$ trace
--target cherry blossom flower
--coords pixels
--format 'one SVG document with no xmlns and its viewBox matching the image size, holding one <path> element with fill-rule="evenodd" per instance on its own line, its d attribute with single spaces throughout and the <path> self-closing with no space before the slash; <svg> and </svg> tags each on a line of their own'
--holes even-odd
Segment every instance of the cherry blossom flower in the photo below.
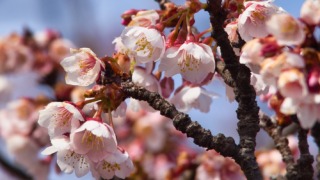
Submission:
<svg viewBox="0 0 320 180">
<path fill-rule="evenodd" d="M 66 83 L 72 85 L 87 86 L 95 82 L 95 81 L 100 73 L 101 67 L 103 67 L 104 66 L 100 59 L 98 59 L 94 52 L 93 52 L 88 48 L 82 48 L 78 49 L 71 49 L 72 56 L 68 57 L 61 61 L 61 64 L 66 72 L 67 72 L 65 79 L 66 79 Z"/>
<path fill-rule="evenodd" d="M 175 105 L 177 109 L 183 112 L 187 112 L 188 111 L 192 108 L 198 109 L 202 112 L 206 112 L 205 113 L 209 112 L 210 108 L 210 104 L 212 103 L 212 98 L 216 98 L 218 96 L 214 93 L 211 93 L 200 87 L 195 87 L 185 86 L 176 94 L 175 94 L 171 100 L 171 102 Z"/>
<path fill-rule="evenodd" d="M 84 121 L 84 118 L 79 110 L 75 106 L 70 103 L 66 102 L 52 102 L 46 106 L 43 110 L 39 111 L 39 118 L 38 123 L 42 126 L 48 128 L 48 132 L 51 138 L 68 133 L 69 133 L 73 130 L 74 130 L 80 126 L 80 121 Z"/>
<path fill-rule="evenodd" d="M 84 155 L 80 154 L 73 150 L 69 138 L 65 136 L 58 136 L 53 139 L 51 139 L 52 146 L 47 147 L 42 153 L 44 155 L 50 155 L 57 152 L 57 163 L 61 170 L 66 173 L 71 173 L 74 171 L 77 177 L 81 177 L 88 173 L 90 169 L 90 161 L 86 155 Z"/>
<path fill-rule="evenodd" d="M 85 122 L 82 126 L 70 134 L 72 144 L 75 151 L 80 154 L 86 154 L 91 161 L 97 162 L 104 158 L 110 154 L 117 150 L 117 143 L 114 131 L 109 125 L 94 120 L 90 120 Z"/>
<path fill-rule="evenodd" d="M 249 41 L 243 46 L 241 55 L 239 61 L 240 63 L 245 64 L 255 64 L 259 65 L 263 60 L 264 58 L 262 55 L 263 44 L 262 44 L 260 39 L 257 38 Z"/>
<path fill-rule="evenodd" d="M 260 73 L 262 76 L 263 81 L 269 85 L 274 86 L 276 87 L 278 76 L 279 78 L 280 73 L 284 70 L 292 68 L 303 68 L 305 65 L 304 59 L 299 55 L 294 53 L 286 51 L 275 57 L 265 59 L 261 64 L 261 68 Z"/>
<path fill-rule="evenodd" d="M 146 70 L 146 69 L 140 67 L 136 67 L 132 75 L 132 80 L 136 85 L 141 86 L 152 92 L 160 92 L 161 89 L 158 81 L 155 77 L 154 75 L 149 74 Z M 134 111 L 138 111 L 142 109 L 152 112 L 156 111 L 151 107 L 149 105 L 147 102 L 136 100 L 132 98 L 130 99 L 129 108 L 132 109 Z"/>
<path fill-rule="evenodd" d="M 297 114 L 298 119 L 302 127 L 306 129 L 309 128 L 313 127 L 313 126 L 320 118 L 320 110 L 319 112 L 320 106 L 320 102 L 317 102 L 317 99 L 313 96 L 312 95 L 308 95 L 308 96 L 302 99 L 296 99 L 287 97 L 282 103 L 280 109 L 281 112 L 287 115 L 290 115 Z"/>
<path fill-rule="evenodd" d="M 131 22 L 127 25 L 130 26 L 135 26 L 146 27 L 150 27 L 151 25 L 155 25 L 157 21 L 159 18 L 159 14 L 154 10 L 147 10 L 145 11 L 139 11 L 136 15 L 132 15 L 131 18 Z"/>
<path fill-rule="evenodd" d="M 130 27 L 126 27 L 122 33 L 120 37 L 121 37 L 121 41 L 123 44 L 128 50 L 127 54 L 135 60 L 136 62 L 141 63 L 145 63 L 155 61 L 162 57 L 164 53 L 165 49 L 165 39 L 163 35 L 157 30 L 153 28 L 148 28 L 142 27 L 132 26 Z"/>
<path fill-rule="evenodd" d="M 202 179 L 225 179 L 242 180 L 246 179 L 239 166 L 235 163 L 233 159 L 229 158 L 226 158 L 222 156 L 213 150 L 212 150 L 205 152 L 200 158 L 201 164 L 197 167 L 196 171 L 196 175 L 195 179 L 199 180 Z"/>
<path fill-rule="evenodd" d="M 179 47 L 174 46 L 167 49 L 163 57 L 160 62 L 159 69 L 161 71 L 165 71 L 165 76 L 168 77 L 172 76 L 176 74 L 181 73 L 182 77 L 186 80 L 192 83 L 200 83 L 206 78 L 209 73 L 213 73 L 215 70 L 215 63 L 214 58 L 211 47 L 207 45 L 202 43 L 190 42 L 186 42 Z"/>
<path fill-rule="evenodd" d="M 124 179 L 130 175 L 133 171 L 134 170 L 134 166 L 127 152 L 122 152 L 118 150 L 111 154 L 101 161 L 97 163 L 95 170 L 92 172 L 96 171 L 97 172 L 92 174 L 98 179 L 101 177 L 105 179 L 110 179 L 116 176 L 122 179 Z"/>
<path fill-rule="evenodd" d="M 239 36 L 237 32 L 237 21 L 233 21 L 233 22 L 227 24 L 225 28 L 226 33 L 228 34 L 228 38 L 231 44 L 232 43 L 238 43 L 239 41 Z M 233 48 L 234 51 L 236 55 L 240 55 L 240 49 L 238 48 Z"/>
<path fill-rule="evenodd" d="M 300 16 L 302 20 L 310 25 L 319 25 L 320 23 L 320 1 L 318 0 L 306 0 L 302 6 L 301 9 Z"/>
<path fill-rule="evenodd" d="M 280 14 L 276 14 L 271 17 L 266 23 L 266 30 L 276 38 L 279 45 L 297 45 L 302 44 L 305 38 L 304 26 L 302 23 L 286 13 L 282 13 Z"/>
<path fill-rule="evenodd" d="M 282 96 L 286 97 L 297 98 L 295 99 L 300 99 L 304 97 L 308 94 L 307 84 L 306 83 L 304 74 L 300 71 L 297 69 L 293 68 L 289 70 L 287 70 L 285 71 L 280 74 L 278 81 L 278 87 L 280 92 Z"/>
<path fill-rule="evenodd" d="M 239 16 L 238 21 L 238 30 L 240 35 L 243 40 L 248 41 L 255 37 L 257 38 L 264 37 L 268 35 L 268 31 L 267 33 L 266 28 L 265 22 L 274 14 L 283 12 L 283 10 L 273 4 L 272 1 L 268 0 L 269 1 L 259 1 L 261 2 L 254 1 L 250 1 L 243 3 L 246 8 L 243 13 Z"/>
</svg>

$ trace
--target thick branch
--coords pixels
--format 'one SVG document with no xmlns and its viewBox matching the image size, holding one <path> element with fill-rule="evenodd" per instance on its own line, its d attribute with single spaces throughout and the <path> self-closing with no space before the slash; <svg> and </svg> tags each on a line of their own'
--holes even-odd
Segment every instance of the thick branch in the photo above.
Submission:
<svg viewBox="0 0 320 180">
<path fill-rule="evenodd" d="M 308 131 L 301 128 L 299 131 L 298 135 L 299 143 L 300 157 L 297 162 L 297 168 L 299 172 L 299 179 L 309 179 L 311 180 L 313 177 L 314 170 L 313 169 L 312 164 L 314 160 L 312 155 L 310 154 L 309 150 L 309 146 L 307 141 Z"/>
<path fill-rule="evenodd" d="M 26 173 L 9 162 L 8 162 L 4 156 L 0 153 L 0 164 L 6 172 L 8 172 L 11 176 L 16 177 L 20 179 L 29 180 L 33 179 L 30 175 L 26 174 Z"/>
<path fill-rule="evenodd" d="M 317 173 L 317 178 L 320 179 L 320 123 L 316 123 L 314 127 L 312 129 L 311 133 L 314 138 L 314 140 L 318 147 L 318 153 L 316 158 L 317 166 L 316 164 L 317 171 L 318 175 Z"/>
<path fill-rule="evenodd" d="M 175 107 L 164 99 L 157 93 L 153 92 L 150 92 L 144 88 L 134 85 L 134 83 L 128 80 L 121 83 L 122 91 L 128 96 L 139 100 L 143 100 L 148 102 L 150 106 L 157 110 L 159 110 L 161 114 L 173 120 L 173 123 L 176 129 L 184 133 L 189 137 L 193 138 L 195 144 L 202 147 L 207 148 L 207 150 L 213 149 L 225 156 L 234 158 L 235 160 L 239 162 L 239 158 L 237 156 L 239 150 L 232 137 L 226 137 L 222 134 L 218 134 L 217 136 L 213 136 L 210 131 L 205 129 L 197 122 L 193 122 L 187 114 L 177 111 Z"/>
<path fill-rule="evenodd" d="M 235 54 L 228 38 L 227 34 L 224 30 L 224 22 L 226 19 L 227 12 L 221 7 L 221 0 L 207 0 L 208 6 L 207 10 L 210 15 L 210 21 L 213 29 L 211 36 L 216 40 L 217 44 L 221 49 L 221 54 L 226 66 L 222 70 L 222 72 L 228 72 L 230 75 L 221 74 L 225 79 L 227 84 L 233 84 L 236 99 L 239 105 L 237 111 L 237 116 L 239 120 L 238 124 L 238 131 L 240 138 L 240 154 L 244 159 L 240 165 L 242 168 L 248 179 L 262 179 L 262 176 L 255 158 L 254 154 L 256 142 L 255 143 L 256 135 L 259 130 L 259 115 L 258 117 L 259 108 L 255 100 L 256 96 L 255 90 L 250 84 L 251 71 L 246 66 L 239 63 L 239 59 Z"/>
<path fill-rule="evenodd" d="M 260 127 L 264 129 L 274 141 L 274 143 L 277 149 L 278 149 L 282 156 L 283 160 L 286 164 L 287 176 L 288 179 L 293 179 L 291 178 L 297 177 L 298 173 L 294 168 L 294 159 L 290 149 L 288 145 L 288 141 L 286 137 L 281 136 L 281 130 L 280 126 L 277 126 L 277 124 L 273 123 L 271 119 L 267 116 L 261 112 L 259 113 L 260 119 Z"/>
</svg>

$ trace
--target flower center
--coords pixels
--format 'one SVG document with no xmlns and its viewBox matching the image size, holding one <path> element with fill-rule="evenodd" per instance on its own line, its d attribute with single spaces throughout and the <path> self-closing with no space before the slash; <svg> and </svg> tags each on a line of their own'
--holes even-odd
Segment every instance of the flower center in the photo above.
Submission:
<svg viewBox="0 0 320 180">
<path fill-rule="evenodd" d="M 182 61 L 179 61 L 178 64 L 179 68 L 180 66 L 180 71 L 183 72 L 196 70 L 197 72 L 199 69 L 200 61 L 198 59 L 194 58 L 194 56 L 190 54 L 185 54 L 183 57 Z"/>
<path fill-rule="evenodd" d="M 68 110 L 63 107 L 60 107 L 55 114 L 53 114 L 55 121 L 55 123 L 56 125 L 61 127 L 62 126 L 66 126 L 70 124 L 70 121 L 73 115 L 73 114 L 68 111 Z"/>
<path fill-rule="evenodd" d="M 96 62 L 95 58 L 93 58 L 93 57 L 89 55 L 88 57 L 81 59 L 78 63 L 80 69 L 80 73 L 81 75 L 86 74 L 95 66 Z"/>
<path fill-rule="evenodd" d="M 137 47 L 136 46 L 136 51 L 139 51 L 143 53 L 144 54 L 148 54 L 149 59 L 152 55 L 154 49 L 153 48 L 153 47 L 150 42 L 149 43 L 144 35 L 143 37 L 137 40 L 136 43 L 135 43 Z"/>
<path fill-rule="evenodd" d="M 82 138 L 82 143 L 86 144 L 89 147 L 94 148 L 95 146 L 96 150 L 100 150 L 103 149 L 104 146 L 103 137 L 99 137 L 91 133 L 93 132 L 90 131 L 85 131 L 85 132 Z"/>
<path fill-rule="evenodd" d="M 119 164 L 116 163 L 112 164 L 105 161 L 103 161 L 102 168 L 103 170 L 107 170 L 108 172 L 113 171 L 120 170 L 121 169 Z"/>
</svg>

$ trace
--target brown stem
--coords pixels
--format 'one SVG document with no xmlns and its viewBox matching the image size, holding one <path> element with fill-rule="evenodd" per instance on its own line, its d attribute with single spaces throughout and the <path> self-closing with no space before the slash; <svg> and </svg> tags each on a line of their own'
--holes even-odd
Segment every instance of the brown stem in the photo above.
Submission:
<svg viewBox="0 0 320 180">
<path fill-rule="evenodd" d="M 312 155 L 310 154 L 309 150 L 309 146 L 307 141 L 308 131 L 301 128 L 299 131 L 298 135 L 299 143 L 300 157 L 297 162 L 297 168 L 299 172 L 299 179 L 307 180 L 309 179 L 311 180 L 313 177 L 314 170 L 313 169 L 312 164 L 314 160 Z"/>
<path fill-rule="evenodd" d="M 281 153 L 283 160 L 286 164 L 287 175 L 288 179 L 293 179 L 291 178 L 297 177 L 298 173 L 295 169 L 294 165 L 294 159 L 290 149 L 288 145 L 288 139 L 285 137 L 281 136 L 281 127 L 274 123 L 272 121 L 269 117 L 261 112 L 259 113 L 260 119 L 260 127 L 264 129 L 274 141 L 274 143 L 277 149 Z"/>
<path fill-rule="evenodd" d="M 316 123 L 314 127 L 312 128 L 311 133 L 314 139 L 314 140 L 318 147 L 318 153 L 316 158 L 317 166 L 316 164 L 317 171 L 318 175 L 317 173 L 317 178 L 320 179 L 320 123 Z"/>
<path fill-rule="evenodd" d="M 0 153 L 0 164 L 6 172 L 7 171 L 11 176 L 16 177 L 19 179 L 30 180 L 34 179 L 30 176 L 30 175 L 24 172 L 24 171 L 17 167 L 12 164 L 13 163 L 8 162 L 8 161 L 5 157 L 4 158 L 2 153 Z"/>
<path fill-rule="evenodd" d="M 136 86 L 130 79 L 121 83 L 122 91 L 128 96 L 139 100 L 143 100 L 149 103 L 149 105 L 155 109 L 160 111 L 161 115 L 163 115 L 173 120 L 173 123 L 176 129 L 184 133 L 189 137 L 193 138 L 195 144 L 208 150 L 213 149 L 215 150 L 224 156 L 234 158 L 239 164 L 240 160 L 238 156 L 239 148 L 235 143 L 233 137 L 226 137 L 222 134 L 220 134 L 213 136 L 209 130 L 205 129 L 197 122 L 193 122 L 187 114 L 177 111 L 174 105 L 171 104 L 163 98 L 157 93 L 149 91 L 142 87 Z"/>
<path fill-rule="evenodd" d="M 259 108 L 255 100 L 256 96 L 255 90 L 250 84 L 251 71 L 246 66 L 239 63 L 239 57 L 235 55 L 227 34 L 224 30 L 224 23 L 226 19 L 227 13 L 221 6 L 221 0 L 207 0 L 208 8 L 206 9 L 210 15 L 210 21 L 213 29 L 211 37 L 215 39 L 218 45 L 221 49 L 221 54 L 226 66 L 220 71 L 229 73 L 229 77 L 225 79 L 227 84 L 231 84 L 234 89 L 235 97 L 238 103 L 237 116 L 239 120 L 238 124 L 238 131 L 240 138 L 240 156 L 244 157 L 240 165 L 245 174 L 248 179 L 262 179 L 262 176 L 255 158 L 254 154 L 256 142 L 256 136 L 259 130 L 259 115 L 258 117 Z M 222 77 L 226 77 L 227 76 L 221 73 Z"/>
</svg>

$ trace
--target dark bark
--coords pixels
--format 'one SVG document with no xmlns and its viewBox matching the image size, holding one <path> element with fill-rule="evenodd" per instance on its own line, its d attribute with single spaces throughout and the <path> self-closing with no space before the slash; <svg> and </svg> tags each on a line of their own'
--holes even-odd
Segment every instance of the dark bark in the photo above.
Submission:
<svg viewBox="0 0 320 180">
<path fill-rule="evenodd" d="M 309 150 L 309 146 L 307 141 L 308 131 L 301 128 L 299 131 L 298 136 L 299 143 L 300 157 L 297 162 L 297 170 L 299 171 L 299 175 L 298 179 L 305 180 L 312 179 L 313 177 L 314 170 L 313 169 L 312 164 L 314 160 L 312 155 L 310 154 Z"/>
<path fill-rule="evenodd" d="M 314 139 L 314 140 L 318 147 L 318 153 L 316 158 L 317 166 L 316 164 L 317 174 L 317 178 L 320 179 L 320 123 L 316 123 L 314 127 L 312 129 L 311 133 Z"/>
<path fill-rule="evenodd" d="M 221 53 L 223 60 L 225 63 L 224 69 L 221 69 L 221 72 L 229 72 L 228 76 L 221 74 L 226 80 L 226 84 L 231 84 L 234 89 L 235 98 L 238 103 L 237 116 L 239 120 L 238 124 L 238 131 L 240 138 L 240 147 L 239 156 L 243 157 L 243 161 L 240 162 L 240 165 L 245 174 L 248 179 L 262 179 L 262 176 L 255 158 L 254 154 L 256 142 L 255 143 L 256 135 L 259 130 L 259 115 L 258 117 L 259 108 L 255 100 L 256 96 L 255 90 L 250 84 L 250 77 L 251 73 L 248 67 L 239 63 L 239 57 L 235 55 L 227 34 L 224 30 L 224 23 L 226 19 L 227 12 L 221 7 L 221 0 L 207 0 L 208 6 L 206 10 L 210 13 L 210 21 L 213 28 L 211 36 L 216 40 L 217 44 L 221 49 Z"/>
<path fill-rule="evenodd" d="M 173 105 L 168 102 L 157 93 L 153 92 L 150 92 L 144 88 L 134 85 L 134 83 L 128 80 L 121 83 L 122 91 L 129 97 L 148 102 L 150 106 L 155 109 L 160 111 L 161 115 L 165 116 L 173 120 L 173 123 L 176 129 L 184 133 L 189 137 L 193 138 L 195 144 L 208 150 L 213 149 L 215 150 L 224 156 L 234 158 L 239 164 L 240 160 L 238 156 L 239 148 L 235 143 L 233 137 L 226 137 L 222 134 L 218 134 L 217 136 L 213 136 L 209 130 L 205 129 L 197 122 L 193 122 L 187 114 L 177 111 L 174 105 Z"/>
<path fill-rule="evenodd" d="M 295 169 L 295 165 L 293 156 L 291 151 L 288 145 L 288 139 L 285 137 L 281 136 L 281 127 L 275 123 L 274 124 L 270 118 L 261 112 L 260 113 L 260 125 L 269 135 L 274 141 L 274 143 L 277 149 L 281 153 L 283 160 L 286 164 L 287 175 L 286 175 L 288 179 L 292 179 L 298 176 L 298 172 Z"/>
</svg>

